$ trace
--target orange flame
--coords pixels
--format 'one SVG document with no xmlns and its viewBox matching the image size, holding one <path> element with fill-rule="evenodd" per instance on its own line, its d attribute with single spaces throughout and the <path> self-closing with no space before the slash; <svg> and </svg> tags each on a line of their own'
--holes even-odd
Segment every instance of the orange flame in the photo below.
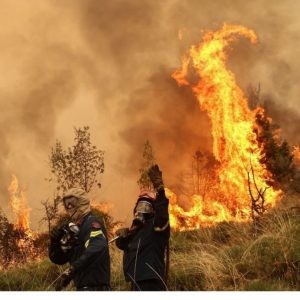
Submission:
<svg viewBox="0 0 300 300">
<path fill-rule="evenodd" d="M 246 98 L 236 82 L 234 74 L 226 68 L 226 60 L 227 56 L 225 50 L 238 36 L 246 37 L 254 44 L 257 40 L 255 32 L 242 26 L 225 24 L 221 30 L 214 32 L 207 32 L 198 46 L 192 46 L 188 54 L 183 59 L 181 69 L 175 71 L 172 75 L 179 85 L 190 85 L 187 76 L 191 66 L 200 79 L 196 85 L 192 86 L 193 90 L 202 110 L 206 111 L 211 121 L 213 142 L 213 155 L 220 165 L 217 171 L 218 181 L 218 196 L 212 195 L 206 195 L 205 200 L 199 195 L 194 195 L 191 200 L 192 207 L 190 211 L 186 212 L 178 205 L 176 197 L 171 191 L 167 191 L 170 201 L 171 226 L 179 230 L 199 228 L 201 226 L 223 221 L 245 221 L 250 219 L 251 214 L 248 184 L 248 175 L 252 166 L 256 184 L 261 189 L 267 189 L 265 196 L 265 205 L 273 207 L 280 196 L 281 192 L 275 190 L 266 183 L 272 181 L 272 176 L 260 162 L 262 155 L 254 132 L 255 122 L 255 115 L 258 110 L 263 114 L 263 108 L 258 108 L 253 111 L 249 109 Z M 254 189 L 254 182 L 250 182 L 250 187 Z"/>
<path fill-rule="evenodd" d="M 106 214 L 110 214 L 111 208 L 112 210 L 114 206 L 112 203 L 104 202 L 97 202 L 94 198 L 91 202 L 91 207 L 94 208 L 95 208 Z M 120 222 L 116 222 L 113 224 L 113 228 L 111 228 L 111 232 L 110 232 L 112 236 L 114 235 L 117 230 L 121 227 L 122 223 Z"/>
<path fill-rule="evenodd" d="M 294 146 L 293 149 L 292 153 L 294 157 L 294 161 L 296 166 L 299 167 L 300 167 L 300 147 L 298 146 Z"/>
<path fill-rule="evenodd" d="M 103 213 L 107 213 L 113 208 L 113 204 L 105 202 L 97 202 L 94 200 L 92 201 L 91 202 L 91 207 L 94 208 L 95 208 L 103 212 Z"/>
<path fill-rule="evenodd" d="M 14 225 L 15 229 L 19 229 L 23 231 L 30 231 L 29 223 L 29 214 L 30 210 L 27 205 L 27 200 L 24 192 L 20 189 L 17 177 L 14 175 L 12 175 L 12 179 L 10 184 L 8 188 L 8 190 L 10 197 L 10 205 L 15 216 L 16 221 L 15 219 Z"/>
</svg>

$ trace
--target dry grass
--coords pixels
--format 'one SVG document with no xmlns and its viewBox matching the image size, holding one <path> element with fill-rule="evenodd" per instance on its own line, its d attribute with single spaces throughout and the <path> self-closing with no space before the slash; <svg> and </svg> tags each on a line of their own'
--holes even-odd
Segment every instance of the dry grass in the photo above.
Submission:
<svg viewBox="0 0 300 300">
<path fill-rule="evenodd" d="M 223 290 L 227 291 L 242 290 L 300 290 L 300 213 L 289 208 L 299 206 L 299 197 L 291 196 L 257 223 L 255 227 L 249 223 L 240 224 L 230 223 L 220 224 L 213 228 L 204 228 L 198 231 L 177 233 L 172 234 L 170 245 L 170 255 L 169 290 L 187 290 L 191 291 L 200 290 Z M 24 266 L 13 270 L 0 272 L 0 290 L 45 290 L 63 269 L 52 264 L 46 259 L 45 261 Z M 111 282 L 113 290 L 129 290 L 129 286 L 124 280 L 122 268 L 122 253 L 113 244 L 110 249 L 111 259 Z M 73 289 L 72 285 L 69 289 Z"/>
</svg>

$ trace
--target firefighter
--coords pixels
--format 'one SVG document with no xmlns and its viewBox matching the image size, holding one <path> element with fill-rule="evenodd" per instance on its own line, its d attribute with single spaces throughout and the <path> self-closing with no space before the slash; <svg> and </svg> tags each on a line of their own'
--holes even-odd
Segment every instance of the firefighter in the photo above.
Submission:
<svg viewBox="0 0 300 300">
<path fill-rule="evenodd" d="M 120 237 L 116 241 L 117 247 L 124 251 L 123 260 L 123 269 L 125 278 L 127 282 L 131 282 L 132 290 L 137 291 L 163 291 L 167 289 L 166 282 L 166 274 L 165 251 L 169 242 L 170 232 L 168 208 L 169 201 L 166 197 L 162 177 L 162 173 L 156 164 L 147 171 L 156 192 L 145 191 L 141 193 L 138 198 L 134 210 L 134 218 L 130 228 L 121 228 L 115 233 Z"/>
<path fill-rule="evenodd" d="M 51 231 L 50 236 L 49 257 L 52 262 L 56 264 L 61 265 L 68 263 L 70 264 L 69 268 L 63 273 L 57 286 L 57 290 L 61 290 L 65 287 L 73 280 L 78 291 L 105 291 L 110 290 L 110 260 L 106 230 L 102 221 L 98 219 L 91 213 L 90 202 L 84 190 L 77 188 L 72 188 L 63 196 L 63 203 L 66 211 L 72 222 L 59 228 L 55 228 Z"/>
</svg>

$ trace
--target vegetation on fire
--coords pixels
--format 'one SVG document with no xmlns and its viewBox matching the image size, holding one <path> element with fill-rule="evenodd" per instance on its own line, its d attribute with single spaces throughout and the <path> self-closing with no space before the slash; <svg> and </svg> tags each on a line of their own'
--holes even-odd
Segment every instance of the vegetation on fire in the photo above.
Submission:
<svg viewBox="0 0 300 300">
<path fill-rule="evenodd" d="M 213 156 L 197 150 L 192 157 L 192 169 L 188 180 L 180 185 L 181 193 L 188 197 L 191 207 L 186 210 L 177 199 L 177 195 L 167 189 L 170 200 L 170 222 L 173 227 L 170 248 L 171 260 L 168 284 L 170 290 L 299 290 L 300 262 L 300 218 L 299 171 L 294 164 L 294 158 L 288 143 L 279 138 L 276 127 L 266 115 L 262 107 L 251 110 L 241 90 L 237 85 L 233 74 L 226 69 L 224 50 L 237 34 L 249 38 L 253 43 L 257 40 L 254 32 L 244 27 L 225 24 L 220 31 L 207 34 L 198 48 L 192 48 L 190 54 L 183 63 L 182 70 L 176 71 L 172 76 L 180 84 L 189 85 L 186 78 L 189 63 L 193 60 L 193 66 L 201 79 L 194 91 L 201 107 L 206 110 L 212 122 Z M 100 187 L 99 177 L 104 171 L 103 152 L 91 144 L 88 126 L 81 129 L 75 129 L 75 145 L 66 151 L 58 141 L 50 156 L 50 167 L 55 178 L 57 195 L 76 184 L 88 192 L 96 184 Z M 40 262 L 28 263 L 17 267 L 16 263 L 26 263 L 26 261 L 11 260 L 15 268 L 0 273 L 0 290 L 53 290 L 53 281 L 64 268 L 51 265 L 46 256 L 46 235 L 32 238 L 25 229 L 27 222 L 18 222 L 24 235 L 19 238 L 14 238 L 15 226 L 9 223 L 4 215 L 0 217 L 0 234 L 6 242 L 8 233 L 16 243 L 11 246 L 17 249 L 41 249 Z M 123 280 L 121 252 L 111 245 L 112 277 L 112 286 L 114 290 L 128 290 L 128 286 Z M 147 168 L 155 161 L 150 142 L 146 141 L 143 154 L 143 162 L 138 183 L 141 189 L 150 187 L 149 179 L 145 176 Z M 58 214 L 56 197 L 53 203 L 43 202 L 49 230 L 53 221 L 60 223 L 65 221 L 65 216 Z M 108 231 L 112 230 L 114 223 L 109 215 L 104 215 L 100 208 L 98 212 L 107 222 Z M 5 258 L 10 257 L 2 241 L 0 248 Z M 12 196 L 16 196 L 16 191 L 12 189 Z M 30 237 L 30 243 L 26 243 L 26 237 Z M 259 95 L 255 94 L 255 100 L 259 99 Z"/>
<path fill-rule="evenodd" d="M 170 254 L 171 258 L 168 284 L 170 290 L 299 290 L 300 252 L 300 227 L 299 194 L 290 187 L 291 194 L 287 194 L 276 209 L 268 210 L 255 222 L 246 223 L 224 222 L 211 227 L 205 227 L 195 230 L 180 232 L 172 231 Z M 5 216 L 1 213 L 0 222 L 1 257 L 8 260 L 1 263 L 9 270 L 0 272 L 0 290 L 54 290 L 52 283 L 65 268 L 51 263 L 47 257 L 48 233 L 38 234 L 34 238 L 30 237 L 24 232 L 15 229 Z M 201 194 L 205 195 L 206 187 L 212 178 L 203 178 L 205 171 L 214 169 L 216 163 L 204 153 L 196 151 L 192 158 L 192 175 L 186 189 L 190 186 Z M 124 280 L 122 269 L 122 253 L 112 244 L 110 249 L 112 273 L 112 286 L 114 290 L 128 290 L 129 286 Z M 110 233 L 116 224 L 110 215 L 96 208 L 93 212 L 103 217 Z M 144 151 L 150 155 L 143 155 L 143 166 L 150 163 L 149 159 L 154 160 L 151 144 L 146 141 Z M 55 219 L 59 223 L 64 222 L 65 216 L 61 215 Z M 24 251 L 33 255 L 24 255 Z M 23 240 L 20 246 L 19 240 Z M 70 290 L 75 289 L 71 285 Z"/>
<path fill-rule="evenodd" d="M 66 150 L 64 150 L 61 142 L 57 141 L 55 147 L 51 148 L 51 153 L 49 157 L 49 166 L 53 176 L 48 180 L 55 183 L 55 196 L 44 201 L 40 201 L 46 213 L 39 223 L 47 223 L 48 233 L 32 232 L 29 226 L 29 210 L 25 194 L 20 187 L 17 177 L 13 174 L 11 183 L 8 188 L 10 199 L 10 203 L 15 219 L 11 224 L 4 213 L 0 211 L 0 267 L 8 268 L 17 266 L 32 261 L 43 258 L 47 253 L 47 248 L 49 241 L 49 233 L 52 227 L 67 222 L 69 218 L 65 215 L 64 210 L 59 208 L 62 193 L 67 189 L 76 185 L 88 192 L 95 187 L 101 188 L 100 180 L 100 176 L 104 171 L 104 152 L 92 144 L 88 125 L 81 128 L 74 128 L 74 145 Z M 105 209 L 103 204 L 93 201 L 92 206 L 93 213 L 101 218 L 105 224 L 109 234 L 111 236 L 113 228 L 119 224 L 119 222 L 115 222 Z"/>
<path fill-rule="evenodd" d="M 212 227 L 202 228 L 198 230 L 182 232 L 172 232 L 170 253 L 171 257 L 169 283 L 169 290 L 184 290 L 188 291 L 205 290 L 300 290 L 299 272 L 300 268 L 300 211 L 289 208 L 299 206 L 299 194 L 286 195 L 283 204 L 264 215 L 259 224 L 259 230 L 253 227 L 253 223 L 222 223 Z M 40 261 L 28 264 L 0 273 L 0 290 L 46 290 L 64 268 L 55 266 L 46 257 Z M 112 286 L 114 290 L 128 290 L 129 286 L 124 280 L 122 269 L 122 255 L 115 245 L 111 245 Z M 54 290 L 53 285 L 48 290 Z M 73 289 L 72 285 L 69 289 Z"/>
<path fill-rule="evenodd" d="M 170 246 L 170 267 L 168 284 L 170 290 L 184 290 L 188 291 L 203 290 L 299 290 L 300 250 L 300 211 L 295 210 L 299 205 L 299 195 L 291 188 L 292 193 L 285 196 L 276 209 L 269 210 L 259 218 L 257 222 L 244 223 L 224 222 L 211 227 L 204 227 L 198 230 L 179 232 L 172 232 Z M 40 254 L 38 258 L 30 262 L 26 260 L 13 261 L 9 270 L 0 272 L 0 290 L 54 290 L 53 282 L 65 268 L 51 263 L 47 257 L 48 234 L 42 234 L 34 238 L 34 250 Z M 129 286 L 124 280 L 122 269 L 122 253 L 114 245 L 110 246 L 112 276 L 111 283 L 114 290 L 129 290 Z M 210 168 L 207 162 L 212 160 L 204 154 L 198 151 L 192 157 L 193 167 L 192 183 Z M 109 232 L 113 228 L 114 222 L 110 216 L 98 210 L 96 213 L 104 216 Z M 200 184 L 197 179 L 193 188 L 204 192 L 207 181 Z M 1 228 L 14 228 L 2 214 L 1 223 Z M 18 244 L 16 243 L 9 248 L 9 253 L 18 253 Z M 57 222 L 63 222 L 65 217 L 61 216 Z M 10 238 L 11 242 L 16 242 L 16 238 Z M 148 159 L 143 157 L 145 165 Z M 68 290 L 73 290 L 74 286 L 70 286 Z M 3 244 L 1 250 L 5 249 Z"/>
</svg>

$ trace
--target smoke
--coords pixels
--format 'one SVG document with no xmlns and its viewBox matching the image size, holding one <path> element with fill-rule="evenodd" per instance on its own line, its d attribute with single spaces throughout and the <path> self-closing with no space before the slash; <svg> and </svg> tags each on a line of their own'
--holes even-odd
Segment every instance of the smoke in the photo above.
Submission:
<svg viewBox="0 0 300 300">
<path fill-rule="evenodd" d="M 1 140 L 0 151 L 1 162 L 0 177 L 1 204 L 4 209 L 8 199 L 7 188 L 12 173 L 16 173 L 27 192 L 30 206 L 37 212 L 32 222 L 35 226 L 42 215 L 40 201 L 52 196 L 53 190 L 44 180 L 49 171 L 47 161 L 51 146 L 59 139 L 66 146 L 71 146 L 73 137 L 73 127 L 87 125 L 91 126 L 92 140 L 97 146 L 105 151 L 105 171 L 102 181 L 102 189 L 91 196 L 115 204 L 113 212 L 117 219 L 127 220 L 131 218 L 131 209 L 138 191 L 136 183 L 144 141 L 149 139 L 154 149 L 156 157 L 164 172 L 165 181 L 171 186 L 176 183 L 177 174 L 188 167 L 194 151 L 199 148 L 205 151 L 211 149 L 210 125 L 207 116 L 201 111 L 189 88 L 179 88 L 169 75 L 180 65 L 180 58 L 191 45 L 199 43 L 203 29 L 216 30 L 225 22 L 241 24 L 255 30 L 260 42 L 255 46 L 244 40 L 237 41 L 229 52 L 229 67 L 235 74 L 239 84 L 245 91 L 250 84 L 255 85 L 260 83 L 263 94 L 267 94 L 272 104 L 268 112 L 283 129 L 286 137 L 292 142 L 299 143 L 299 137 L 295 138 L 300 111 L 298 105 L 300 64 L 298 56 L 300 28 L 298 14 L 300 3 L 293 1 L 276 1 L 258 0 L 249 2 L 234 0 L 144 1 L 50 0 L 46 1 L 30 0 L 23 2 L 2 0 L 0 36 L 2 75 L 0 79 L 0 127 Z M 179 29 L 182 33 L 182 40 L 177 39 Z"/>
<path fill-rule="evenodd" d="M 131 96 L 130 104 L 126 109 L 125 113 L 131 120 L 126 129 L 121 132 L 121 137 L 131 144 L 131 153 L 128 162 L 131 162 L 133 170 L 138 170 L 141 161 L 135 159 L 137 152 L 141 156 L 145 139 L 149 139 L 154 149 L 157 161 L 167 173 L 169 184 L 173 184 L 177 174 L 185 168 L 191 165 L 191 158 L 195 151 L 199 149 L 206 151 L 211 151 L 212 143 L 210 132 L 210 126 L 207 115 L 199 110 L 198 104 L 189 88 L 183 89 L 179 89 L 174 81 L 170 76 L 170 70 L 163 69 L 150 78 L 147 85 L 141 89 L 134 92 Z"/>
<path fill-rule="evenodd" d="M 270 99 L 268 95 L 262 96 L 264 106 L 266 111 L 266 115 L 272 116 L 272 123 L 280 126 L 280 133 L 282 138 L 287 140 L 291 146 L 296 145 L 300 145 L 300 136 L 299 113 L 294 109 L 287 107 L 282 103 L 277 103 L 273 101 L 275 100 Z"/>
</svg>

